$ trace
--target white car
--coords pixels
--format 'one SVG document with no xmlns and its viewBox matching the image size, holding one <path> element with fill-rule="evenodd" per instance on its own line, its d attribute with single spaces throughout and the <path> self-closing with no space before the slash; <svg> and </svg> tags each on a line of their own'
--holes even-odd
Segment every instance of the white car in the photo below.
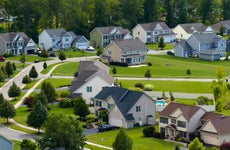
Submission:
<svg viewBox="0 0 230 150">
<path fill-rule="evenodd" d="M 94 51 L 95 49 L 91 46 L 89 46 L 85 49 L 88 51 Z"/>
</svg>

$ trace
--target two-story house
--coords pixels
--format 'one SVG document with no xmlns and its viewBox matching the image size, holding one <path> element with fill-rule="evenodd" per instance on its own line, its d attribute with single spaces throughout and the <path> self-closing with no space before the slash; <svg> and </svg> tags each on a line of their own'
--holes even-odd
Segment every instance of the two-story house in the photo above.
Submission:
<svg viewBox="0 0 230 150">
<path fill-rule="evenodd" d="M 76 98 L 82 96 L 85 101 L 86 99 L 86 103 L 89 104 L 93 104 L 92 99 L 100 90 L 101 92 L 102 87 L 107 86 L 112 86 L 114 81 L 113 76 L 112 78 L 109 74 L 109 67 L 108 67 L 99 61 L 80 61 L 80 63 L 78 69 L 78 74 L 72 81 L 70 90 L 71 96 L 71 98 Z"/>
<path fill-rule="evenodd" d="M 175 32 L 174 34 L 169 27 L 163 22 L 152 22 L 150 23 L 146 23 L 138 24 L 132 29 L 133 35 L 135 38 L 139 38 L 143 43 L 155 43 L 159 42 L 161 36 L 162 38 L 163 36 L 165 44 L 166 43 L 175 42 L 176 40 Z"/>
<path fill-rule="evenodd" d="M 155 113 L 156 109 L 155 102 L 151 97 L 142 92 L 138 92 L 118 87 L 103 87 L 103 89 L 94 97 L 95 113 L 96 117 L 98 115 L 100 110 L 105 109 L 107 109 L 109 112 L 108 116 L 109 124 L 114 126 L 128 128 L 132 128 L 137 123 L 141 125 L 148 124 L 155 124 Z"/>
<path fill-rule="evenodd" d="M 38 37 L 39 39 L 39 45 L 40 49 L 45 50 L 43 49 L 49 50 L 47 49 L 58 50 L 67 49 L 72 47 L 73 46 L 77 46 L 76 44 L 78 41 L 79 36 L 76 36 L 72 31 L 68 32 L 64 29 L 63 28 L 60 28 L 56 29 L 46 29 L 42 31 Z M 85 38 L 83 38 L 81 39 L 87 42 L 81 42 L 80 49 L 89 47 L 88 46 L 88 40 Z M 77 48 L 79 48 L 78 46 Z"/>
<path fill-rule="evenodd" d="M 197 33 L 197 32 L 201 33 L 206 32 L 213 32 L 213 30 L 210 26 L 206 26 L 202 23 L 188 23 L 184 24 L 179 24 L 171 30 L 176 34 L 176 39 L 179 40 L 187 40 L 193 33 Z"/>
<path fill-rule="evenodd" d="M 103 61 L 109 61 L 106 63 L 111 62 L 117 62 L 126 63 L 129 65 L 134 65 L 141 64 L 146 62 L 146 57 L 148 50 L 148 49 L 145 44 L 138 39 L 127 39 L 123 40 L 115 40 L 113 41 L 106 47 L 104 52 L 102 56 L 103 57 L 107 58 L 108 59 Z"/>
<path fill-rule="evenodd" d="M 36 48 L 36 43 L 23 32 L 11 32 L 9 33 L 4 33 L 0 34 L 0 55 L 1 55 L 6 52 L 6 53 L 10 53 L 14 55 L 19 55 L 23 53 L 28 54 L 33 54 L 35 52 Z"/>
<path fill-rule="evenodd" d="M 160 132 L 165 134 L 165 137 L 171 139 L 175 139 L 176 136 L 179 135 L 179 137 L 187 138 L 188 140 L 189 136 L 189 133 L 196 131 L 196 130 L 200 125 L 200 120 L 202 117 L 206 112 L 205 110 L 199 107 L 186 105 L 170 102 L 159 114 L 159 128 Z"/>
<path fill-rule="evenodd" d="M 223 21 L 217 22 L 216 24 L 212 25 L 212 27 L 216 33 L 219 33 L 222 26 L 224 29 L 224 35 L 229 35 L 230 33 L 230 20 L 225 20 Z"/>
<path fill-rule="evenodd" d="M 208 60 L 212 61 L 215 60 L 220 60 L 221 57 L 225 57 L 226 53 L 226 42 L 222 37 L 217 35 L 214 33 L 194 33 L 185 41 L 182 40 L 177 43 L 174 48 L 175 56 L 180 57 L 185 57 L 183 58 L 190 57 L 199 57 L 199 59 Z"/>
<path fill-rule="evenodd" d="M 106 27 L 97 27 L 93 29 L 90 33 L 90 43 L 93 47 L 97 47 L 104 48 L 108 45 L 109 45 L 111 41 L 118 39 L 127 39 L 134 38 L 130 35 L 130 31 L 127 29 L 123 29 L 122 27 L 116 26 L 110 26 Z"/>
</svg>

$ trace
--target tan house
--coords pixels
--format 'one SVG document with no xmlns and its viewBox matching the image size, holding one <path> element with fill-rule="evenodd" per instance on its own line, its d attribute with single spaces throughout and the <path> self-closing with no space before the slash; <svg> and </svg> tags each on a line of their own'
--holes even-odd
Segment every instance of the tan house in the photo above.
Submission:
<svg viewBox="0 0 230 150">
<path fill-rule="evenodd" d="M 206 26 L 202 23 L 189 23 L 185 24 L 179 24 L 171 30 L 176 34 L 176 38 L 177 40 L 181 39 L 186 40 L 194 33 L 198 33 L 197 32 L 199 33 L 208 32 L 213 32 L 213 30 L 210 26 Z"/>
<path fill-rule="evenodd" d="M 92 99 L 98 92 L 102 90 L 102 87 L 107 86 L 112 86 L 114 81 L 113 76 L 112 78 L 109 74 L 109 67 L 108 67 L 99 61 L 80 61 L 80 63 L 78 69 L 78 74 L 72 81 L 70 90 L 71 96 L 71 98 L 83 97 L 83 99 L 85 99 L 87 104 L 93 104 Z"/>
<path fill-rule="evenodd" d="M 223 27 L 224 31 L 224 33 L 222 34 L 226 35 L 230 35 L 230 20 L 224 20 L 222 21 L 215 23 L 217 24 L 212 25 L 212 27 L 216 33 L 220 32 L 221 27 Z"/>
<path fill-rule="evenodd" d="M 134 38 L 138 38 L 144 43 L 155 43 L 159 42 L 161 36 L 162 38 L 163 36 L 165 44 L 166 43 L 175 42 L 176 40 L 175 32 L 174 34 L 169 27 L 163 22 L 151 22 L 149 23 L 144 23 L 136 25 L 132 30 Z"/>
<path fill-rule="evenodd" d="M 148 49 L 145 44 L 138 39 L 126 39 L 124 40 L 115 40 L 108 45 L 105 49 L 104 53 L 102 57 L 106 57 L 108 62 L 117 62 L 126 63 L 129 65 L 134 65 L 141 64 L 146 62 L 146 57 L 148 50 Z"/>
<path fill-rule="evenodd" d="M 96 117 L 99 114 L 100 110 L 107 109 L 109 112 L 108 118 L 109 122 L 110 125 L 120 127 L 128 128 L 132 128 L 137 122 L 139 125 L 150 124 L 155 124 L 155 113 L 156 109 L 155 102 L 153 99 L 142 92 L 138 92 L 118 87 L 103 87 L 103 89 L 94 97 L 95 113 Z"/>
<path fill-rule="evenodd" d="M 214 112 L 211 116 L 210 113 L 208 117 L 205 115 L 206 116 L 201 119 L 206 119 L 206 122 L 203 124 L 201 129 L 200 130 L 201 139 L 202 139 L 204 143 L 214 145 L 219 146 L 223 143 L 226 142 L 230 142 L 230 117 L 228 117 L 218 114 L 214 114 Z"/>
<path fill-rule="evenodd" d="M 205 110 L 199 107 L 186 105 L 170 102 L 159 114 L 160 119 L 159 124 L 159 129 L 161 133 L 164 133 L 166 138 L 174 140 L 177 135 L 180 137 L 188 139 L 189 137 L 189 133 L 191 133 L 197 130 L 197 129 L 200 125 L 200 120 L 202 117 L 206 112 Z"/>
<path fill-rule="evenodd" d="M 130 35 L 130 31 L 128 29 L 124 29 L 121 27 L 117 26 L 109 26 L 107 27 L 97 27 L 93 29 L 90 33 L 90 45 L 92 45 L 94 47 L 98 47 L 103 48 L 110 44 L 111 41 L 118 39 L 129 39 L 133 37 Z"/>
</svg>

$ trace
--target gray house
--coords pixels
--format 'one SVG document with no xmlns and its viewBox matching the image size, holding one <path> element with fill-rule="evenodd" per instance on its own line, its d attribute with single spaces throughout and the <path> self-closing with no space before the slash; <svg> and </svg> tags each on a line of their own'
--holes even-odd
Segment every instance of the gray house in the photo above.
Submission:
<svg viewBox="0 0 230 150">
<path fill-rule="evenodd" d="M 70 48 L 73 46 L 77 46 L 77 48 L 82 49 L 87 48 L 88 46 L 88 40 L 83 36 L 76 36 L 72 31 L 68 32 L 64 29 L 63 28 L 59 28 L 57 29 L 46 29 L 41 32 L 38 38 L 39 38 L 39 46 L 42 50 L 46 49 L 58 50 Z"/>
<path fill-rule="evenodd" d="M 212 28 L 215 30 L 216 34 L 218 32 L 220 32 L 220 28 L 223 27 L 224 29 L 224 33 L 225 35 L 229 35 L 230 33 L 230 20 L 223 20 L 225 21 L 221 21 L 213 25 L 212 24 Z"/>
<path fill-rule="evenodd" d="M 221 37 L 213 33 L 195 33 L 191 36 L 190 36 L 188 40 L 184 41 L 180 41 L 176 44 L 174 49 L 175 55 L 175 56 L 180 57 L 185 57 L 183 58 L 192 57 L 199 57 L 199 59 L 214 61 L 215 60 L 220 60 L 221 57 L 225 57 L 226 49 L 226 41 Z"/>
<path fill-rule="evenodd" d="M 1 55 L 6 52 L 6 53 L 10 53 L 14 55 L 20 55 L 22 53 L 29 54 L 33 54 L 35 52 L 36 48 L 36 43 L 23 32 L 11 32 L 9 33 L 4 33 L 0 34 L 0 55 Z"/>
<path fill-rule="evenodd" d="M 103 88 L 94 98 L 95 115 L 97 116 L 99 114 L 100 110 L 107 109 L 109 112 L 108 119 L 109 117 L 109 124 L 114 126 L 128 128 L 132 128 L 137 123 L 141 125 L 148 124 L 155 124 L 155 114 L 156 108 L 155 101 L 144 93 L 142 92 L 138 92 L 118 87 L 103 87 Z"/>
<path fill-rule="evenodd" d="M 4 137 L 0 135 L 0 149 L 3 150 L 13 150 L 14 148 L 13 143 L 11 141 Z"/>
<path fill-rule="evenodd" d="M 226 42 L 226 51 L 229 52 L 230 50 L 230 36 Z"/>
</svg>

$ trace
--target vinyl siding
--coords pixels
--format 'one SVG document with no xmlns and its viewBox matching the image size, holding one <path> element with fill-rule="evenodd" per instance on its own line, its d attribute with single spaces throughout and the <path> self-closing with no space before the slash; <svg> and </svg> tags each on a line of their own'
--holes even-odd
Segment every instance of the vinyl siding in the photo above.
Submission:
<svg viewBox="0 0 230 150">
<path fill-rule="evenodd" d="M 102 48 L 103 46 L 103 36 L 96 28 L 90 35 L 90 45 L 94 46 L 92 47 L 97 47 L 98 46 Z"/>
<path fill-rule="evenodd" d="M 146 33 L 147 34 L 145 30 L 138 24 L 137 26 L 133 28 L 133 34 L 134 38 L 138 38 L 144 43 L 148 42 L 146 40 L 146 35 L 147 37 Z M 140 34 L 138 34 L 139 31 Z"/>
</svg>

